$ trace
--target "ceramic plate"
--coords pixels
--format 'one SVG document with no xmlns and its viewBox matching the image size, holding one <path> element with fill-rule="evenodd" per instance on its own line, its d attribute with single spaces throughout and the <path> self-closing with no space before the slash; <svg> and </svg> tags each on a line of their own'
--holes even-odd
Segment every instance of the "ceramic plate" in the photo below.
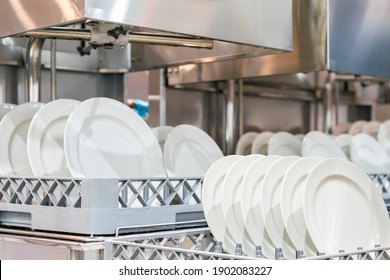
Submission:
<svg viewBox="0 0 390 280">
<path fill-rule="evenodd" d="M 379 127 L 381 123 L 377 121 L 369 121 L 363 126 L 362 133 L 368 134 L 369 135 L 375 138 L 377 138 L 378 130 L 379 132 Z"/>
<path fill-rule="evenodd" d="M 204 179 L 202 187 L 202 201 L 205 217 L 211 232 L 217 241 L 223 242 L 223 246 L 228 252 L 235 251 L 235 244 L 228 231 L 222 209 L 222 205 L 223 201 L 222 197 L 223 191 L 223 182 L 227 172 L 233 164 L 243 157 L 236 155 L 230 155 L 222 158 L 213 163 L 206 173 Z"/>
<path fill-rule="evenodd" d="M 348 161 L 337 159 L 326 159 L 313 168 L 307 178 L 304 196 L 304 202 L 303 207 L 306 224 L 308 231 L 318 251 L 327 254 L 332 254 L 337 253 L 341 250 L 350 251 L 356 251 L 356 247 L 373 248 L 377 243 L 381 246 L 390 246 L 390 222 L 387 210 L 382 197 L 377 188 L 370 178 L 356 165 Z"/>
<path fill-rule="evenodd" d="M 65 155 L 70 172 L 73 177 L 88 178 L 100 178 L 159 177 L 164 176 L 164 170 L 162 154 L 160 147 L 150 128 L 142 118 L 130 108 L 124 104 L 113 99 L 99 97 L 89 99 L 78 105 L 70 115 L 65 127 L 64 140 Z"/>
<path fill-rule="evenodd" d="M 278 160 L 270 166 L 264 177 L 261 200 L 262 213 L 266 229 L 272 241 L 276 248 L 284 248 L 285 257 L 289 259 L 295 259 L 296 249 L 291 242 L 285 229 L 284 226 L 281 210 L 281 187 L 284 175 L 290 166 L 302 157 L 288 156 Z"/>
<path fill-rule="evenodd" d="M 244 244 L 244 249 L 248 256 L 255 256 L 255 245 L 262 246 L 263 254 L 266 258 L 271 259 L 275 258 L 274 246 L 265 228 L 265 227 L 262 215 L 261 200 L 261 196 L 263 185 L 263 179 L 270 166 L 278 160 L 282 158 L 281 156 L 271 155 L 258 159 L 252 164 L 250 166 L 244 176 L 242 184 L 241 199 L 241 210 L 245 224 L 245 228 L 252 242 Z"/>
<path fill-rule="evenodd" d="M 284 176 L 281 187 L 281 210 L 285 229 L 292 243 L 297 250 L 302 250 L 305 252 L 305 256 L 315 256 L 317 252 L 315 247 L 312 242 L 306 226 L 303 211 L 304 194 L 307 177 L 313 167 L 324 159 L 316 157 L 306 157 L 298 160 L 291 165 Z"/>
<path fill-rule="evenodd" d="M 298 133 L 300 134 L 295 134 L 295 138 L 296 136 L 300 141 L 304 141 L 303 140 L 305 136 L 305 134 L 304 134 Z"/>
<path fill-rule="evenodd" d="M 301 142 L 298 138 L 291 134 L 287 132 L 276 132 L 271 138 L 268 145 L 268 155 L 292 156 L 300 156 L 301 154 Z"/>
<path fill-rule="evenodd" d="M 41 103 L 25 103 L 14 108 L 5 115 L 0 123 L 0 174 L 4 176 L 21 176 L 23 177 L 34 176 L 29 163 L 27 149 L 27 134 L 32 119 L 36 113 L 44 105 Z"/>
<path fill-rule="evenodd" d="M 353 123 L 352 124 L 348 131 L 348 133 L 354 135 L 358 134 L 362 132 L 363 128 L 368 122 L 369 121 L 362 120 L 358 120 L 360 121 L 356 121 Z"/>
<path fill-rule="evenodd" d="M 260 154 L 267 155 L 268 149 L 268 143 L 271 138 L 274 134 L 273 132 L 265 131 L 266 132 L 262 132 L 257 135 L 254 140 L 251 149 L 251 153 L 254 154 Z"/>
<path fill-rule="evenodd" d="M 352 124 L 349 122 L 344 122 L 340 123 L 335 127 L 332 130 L 332 135 L 336 136 L 340 134 L 347 133 L 348 133 L 350 128 Z"/>
<path fill-rule="evenodd" d="M 238 155 L 247 155 L 251 154 L 251 151 L 253 142 L 258 135 L 258 133 L 254 132 L 247 132 L 240 137 L 237 143 L 236 150 L 235 154 L 236 153 Z"/>
<path fill-rule="evenodd" d="M 351 161 L 355 163 L 367 173 L 372 174 L 386 174 L 390 172 L 390 158 L 382 146 L 372 137 L 363 133 L 355 135 L 352 139 L 350 152 L 351 154 Z"/>
<path fill-rule="evenodd" d="M 0 120 L 10 111 L 16 107 L 17 105 L 5 103 L 4 104 L 0 104 Z"/>
<path fill-rule="evenodd" d="M 241 210 L 241 203 L 242 181 L 246 172 L 250 165 L 258 159 L 264 157 L 263 155 L 249 155 L 240 159 L 231 166 L 225 177 L 223 184 L 223 199 L 222 208 L 228 231 L 236 244 L 241 244 L 243 245 L 252 242 L 245 230 L 245 222 Z M 230 251 L 233 255 L 236 251 Z"/>
<path fill-rule="evenodd" d="M 64 150 L 64 134 L 65 126 L 69 116 L 76 106 L 80 104 L 80 101 L 67 99 L 59 99 L 45 104 L 35 115 L 32 120 L 28 131 L 27 140 L 27 148 L 29 161 L 33 172 L 35 176 L 51 176 L 59 178 L 66 177 L 70 177 L 71 175 L 66 162 Z"/>
<path fill-rule="evenodd" d="M 378 129 L 378 135 L 377 133 L 378 142 L 382 145 L 389 155 L 390 155 L 390 120 L 385 120 L 387 121 L 382 122 Z"/>
<path fill-rule="evenodd" d="M 348 159 L 350 160 L 350 149 L 352 141 L 353 136 L 351 134 L 344 133 L 337 135 L 334 140 L 336 140 L 335 141 L 343 151 L 347 158 Z"/>
<path fill-rule="evenodd" d="M 324 158 L 336 158 L 347 159 L 346 155 L 340 147 L 333 138 L 326 134 L 322 132 L 318 131 L 312 131 L 307 133 L 302 143 L 302 156 L 306 157 L 308 156 L 312 156 Z"/>
<path fill-rule="evenodd" d="M 169 134 L 165 142 L 164 149 L 164 161 L 167 174 L 171 177 L 203 177 L 210 166 L 217 160 L 223 157 L 223 154 L 220 148 L 210 136 L 202 130 L 194 126 L 184 124 L 175 127 Z"/>
<path fill-rule="evenodd" d="M 153 127 L 152 131 L 156 138 L 160 146 L 162 151 L 164 150 L 164 146 L 166 139 L 171 131 L 173 130 L 173 127 L 171 126 L 159 126 L 154 128 Z"/>
</svg>

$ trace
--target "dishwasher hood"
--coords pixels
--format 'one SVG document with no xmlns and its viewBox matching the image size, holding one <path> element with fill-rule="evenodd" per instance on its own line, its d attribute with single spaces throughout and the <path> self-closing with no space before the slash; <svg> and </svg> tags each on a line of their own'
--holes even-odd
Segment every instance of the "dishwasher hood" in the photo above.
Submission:
<svg viewBox="0 0 390 280">
<path fill-rule="evenodd" d="M 292 51 L 292 0 L 245 0 L 241 1 L 229 0 L 147 0 L 140 1 L 124 0 L 5 0 L 1 3 L 0 16 L 0 37 L 24 36 L 44 38 L 77 39 L 88 41 L 95 45 L 138 43 L 152 45 L 162 45 L 181 46 L 176 51 L 185 58 L 176 59 L 175 63 L 223 60 L 235 57 L 255 56 Z M 86 24 L 84 29 L 77 29 L 80 24 Z M 196 48 L 198 52 L 190 50 L 191 46 Z"/>
<path fill-rule="evenodd" d="M 174 85 L 220 81 L 235 79 L 245 79 L 302 73 L 313 73 L 323 71 L 375 77 L 382 79 L 390 79 L 390 22 L 387 17 L 390 9 L 390 0 L 379 0 L 375 1 L 363 0 L 293 0 L 293 52 L 280 53 L 248 58 L 244 57 L 223 61 L 206 61 L 200 64 L 192 64 L 172 65 L 168 70 L 168 83 Z M 134 66 L 140 69 L 152 68 L 157 60 L 162 64 L 166 61 L 175 61 L 174 54 L 170 60 L 168 56 L 162 54 L 161 49 L 157 46 L 141 46 L 133 45 L 133 57 L 141 57 L 140 61 L 148 61 Z M 147 58 L 153 56 L 153 61 Z"/>
</svg>

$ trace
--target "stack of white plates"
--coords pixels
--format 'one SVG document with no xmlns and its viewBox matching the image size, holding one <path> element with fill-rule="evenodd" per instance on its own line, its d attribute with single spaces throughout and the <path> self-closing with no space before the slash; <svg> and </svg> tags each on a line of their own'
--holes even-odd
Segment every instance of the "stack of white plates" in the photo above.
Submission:
<svg viewBox="0 0 390 280">
<path fill-rule="evenodd" d="M 2 136 L 0 140 L 0 176 L 31 177 L 29 176 L 64 178 L 72 177 L 77 178 L 147 178 L 171 176 L 184 177 L 203 177 L 210 166 L 223 155 L 217 144 L 202 130 L 190 125 L 181 125 L 174 128 L 169 126 L 159 127 L 152 130 L 141 117 L 130 108 L 121 102 L 107 98 L 92 98 L 82 102 L 69 99 L 62 99 L 47 103 L 27 103 L 17 106 L 5 103 L 0 109 L 0 132 Z"/>
<path fill-rule="evenodd" d="M 269 131 L 265 131 L 260 133 L 252 132 L 247 132 L 241 136 L 237 143 L 236 150 L 236 154 L 239 155 L 260 154 L 265 155 L 279 155 L 283 156 L 294 155 L 301 155 L 301 143 L 304 136 L 301 134 L 293 135 L 290 133 L 282 131 L 275 133 Z"/>
<path fill-rule="evenodd" d="M 256 256 L 256 246 L 262 246 L 264 256 L 270 259 L 275 258 L 275 248 L 283 248 L 284 256 L 293 260 L 297 250 L 303 250 L 306 256 L 313 256 L 320 252 L 327 254 L 337 253 L 339 250 L 352 251 L 358 247 L 371 248 L 378 244 L 385 246 L 390 246 L 390 223 L 387 210 L 381 195 L 374 184 L 364 171 L 356 165 L 344 159 L 290 156 L 284 157 L 274 155 L 270 156 L 255 155 L 245 156 L 234 155 L 225 157 L 215 162 L 208 170 L 204 179 L 202 192 L 204 212 L 211 231 L 217 240 L 223 242 L 223 246 L 227 252 L 235 254 L 236 244 L 241 244 L 245 255 Z"/>
</svg>

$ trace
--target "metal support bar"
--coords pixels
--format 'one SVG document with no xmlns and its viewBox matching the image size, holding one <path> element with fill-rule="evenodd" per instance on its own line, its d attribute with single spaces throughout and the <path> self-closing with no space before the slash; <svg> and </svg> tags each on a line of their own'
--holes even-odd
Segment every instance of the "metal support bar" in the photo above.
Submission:
<svg viewBox="0 0 390 280">
<path fill-rule="evenodd" d="M 234 124 L 235 110 L 235 100 L 236 86 L 235 88 L 236 83 L 235 80 L 228 80 L 226 86 L 226 128 L 225 132 L 226 150 L 226 154 L 229 155 L 233 153 L 234 152 L 233 147 L 234 149 L 234 134 L 235 128 Z"/>
<path fill-rule="evenodd" d="M 51 41 L 51 99 L 52 101 L 57 99 L 57 86 L 56 67 L 56 41 L 57 40 L 53 39 Z"/>
<path fill-rule="evenodd" d="M 166 74 L 164 69 L 163 69 L 161 70 L 160 71 L 160 81 L 159 88 L 160 98 L 159 100 L 160 112 L 159 116 L 160 120 L 160 126 L 164 126 L 167 124 L 166 119 L 166 85 L 165 80 Z"/>
<path fill-rule="evenodd" d="M 39 39 L 35 38 L 29 40 L 26 52 L 26 64 L 27 76 L 26 74 L 27 82 L 27 89 L 26 94 L 27 92 L 26 100 L 29 102 L 40 102 L 40 89 L 41 67 L 41 58 L 42 50 L 44 39 Z"/>
<path fill-rule="evenodd" d="M 332 128 L 334 119 L 334 113 L 333 109 L 334 105 L 334 96 L 333 92 L 334 88 L 335 74 L 333 73 L 329 73 L 329 75 L 325 84 L 324 97 L 324 132 L 327 133 L 331 133 Z"/>
<path fill-rule="evenodd" d="M 211 40 L 194 38 L 182 36 L 167 35 L 146 33 L 131 33 L 127 35 L 129 43 L 140 43 L 161 45 L 176 46 L 180 46 L 197 48 L 213 49 L 213 41 Z M 37 38 L 50 38 L 54 39 L 75 40 L 81 40 L 90 41 L 92 38 L 92 31 L 84 29 L 76 29 L 54 28 L 49 28 L 49 29 L 29 31 L 21 35 L 21 36 Z M 111 43 L 118 39 L 113 38 Z"/>
<path fill-rule="evenodd" d="M 238 107 L 239 113 L 238 111 L 239 123 L 239 137 L 241 137 L 243 135 L 244 131 L 244 107 L 243 103 L 244 99 L 244 90 L 243 81 L 244 80 L 240 79 L 238 81 Z"/>
</svg>

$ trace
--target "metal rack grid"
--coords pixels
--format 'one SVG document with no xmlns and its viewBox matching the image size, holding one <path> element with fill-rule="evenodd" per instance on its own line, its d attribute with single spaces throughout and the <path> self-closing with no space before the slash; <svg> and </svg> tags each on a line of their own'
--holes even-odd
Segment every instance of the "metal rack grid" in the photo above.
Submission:
<svg viewBox="0 0 390 280">
<path fill-rule="evenodd" d="M 118 227 L 169 223 L 173 224 L 184 221 L 196 221 L 203 220 L 204 216 L 201 201 L 201 192 L 202 178 L 164 178 L 142 179 L 62 179 L 40 178 L 0 178 L 0 226 L 14 226 L 49 231 L 101 235 L 114 234 Z M 137 231 L 137 227 L 129 227 L 133 231 Z"/>
<path fill-rule="evenodd" d="M 215 240 L 208 228 L 201 228 L 176 231 L 171 231 L 112 238 L 105 241 L 104 259 L 113 260 L 266 260 L 261 253 L 261 249 L 259 246 L 256 257 L 249 257 L 242 255 L 241 247 L 238 245 L 236 249 L 236 254 L 229 254 L 224 251 L 221 243 Z M 367 250 L 360 248 L 353 252 L 343 252 L 341 251 L 337 254 L 327 255 L 320 253 L 315 257 L 305 257 L 302 252 L 297 252 L 296 259 L 309 260 L 390 260 L 390 247 L 383 247 L 378 246 Z M 275 260 L 285 260 L 282 250 L 278 248 L 275 251 Z"/>
</svg>

